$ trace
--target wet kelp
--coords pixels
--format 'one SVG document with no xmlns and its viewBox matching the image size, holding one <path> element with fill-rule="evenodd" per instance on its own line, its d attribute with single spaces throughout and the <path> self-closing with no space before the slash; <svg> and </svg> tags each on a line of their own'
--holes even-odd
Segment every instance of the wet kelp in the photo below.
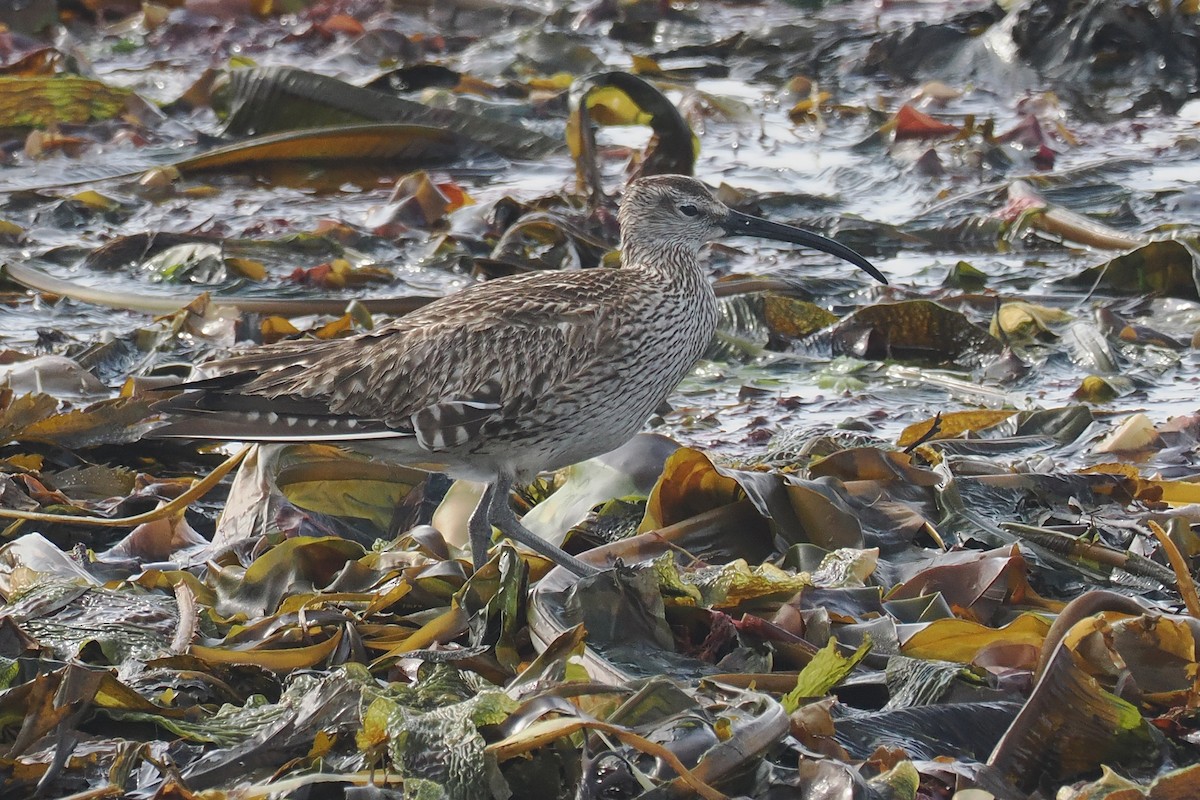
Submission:
<svg viewBox="0 0 1200 800">
<path fill-rule="evenodd" d="M 0 154 L 0 302 L 0 793 L 5 797 L 727 797 L 1185 797 L 1197 794 L 1197 519 L 1195 371 L 1197 334 L 1194 3 L 1031 3 L 946 10 L 925 5 L 580 3 L 548 9 L 521 3 L 188 3 L 173 8 L 102 2 L 1 11 Z M 534 269 L 608 268 L 619 262 L 613 200 L 629 175 L 694 171 L 731 206 L 819 228 L 871 255 L 893 281 L 883 290 L 826 270 L 813 255 L 724 243 L 710 255 L 723 322 L 705 360 L 640 438 L 613 454 L 543 478 L 512 499 L 532 529 L 613 569 L 581 581 L 504 545 L 475 573 L 461 553 L 474 488 L 318 446 L 216 451 L 143 440 L 157 399 L 202 359 L 243 343 L 361 332 L 469 281 Z"/>
</svg>

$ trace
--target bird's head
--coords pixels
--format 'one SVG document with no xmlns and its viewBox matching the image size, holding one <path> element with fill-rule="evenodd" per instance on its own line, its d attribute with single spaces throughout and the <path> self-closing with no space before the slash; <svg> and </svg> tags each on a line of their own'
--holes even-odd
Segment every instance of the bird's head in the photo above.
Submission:
<svg viewBox="0 0 1200 800">
<path fill-rule="evenodd" d="M 627 260 L 653 260 L 657 256 L 681 251 L 695 254 L 705 243 L 727 236 L 741 235 L 799 244 L 829 253 L 858 266 L 884 284 L 888 281 L 869 261 L 850 248 L 824 236 L 792 226 L 774 222 L 735 211 L 716 199 L 704 184 L 693 178 L 680 175 L 658 175 L 635 180 L 628 186 L 619 211 L 622 253 Z"/>
</svg>

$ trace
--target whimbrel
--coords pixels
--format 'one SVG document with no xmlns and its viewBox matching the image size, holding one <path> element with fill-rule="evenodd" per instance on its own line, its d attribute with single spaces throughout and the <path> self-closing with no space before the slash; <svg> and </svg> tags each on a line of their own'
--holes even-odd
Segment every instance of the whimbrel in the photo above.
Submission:
<svg viewBox="0 0 1200 800">
<path fill-rule="evenodd" d="M 727 235 L 752 236 L 805 245 L 848 260 L 885 284 L 886 278 L 858 253 L 824 236 L 734 211 L 716 199 L 702 183 L 683 175 L 640 178 L 629 186 L 619 213 L 622 267 L 565 272 L 539 272 L 480 283 L 430 304 L 379 329 L 342 339 L 280 343 L 248 350 L 211 365 L 218 377 L 184 385 L 185 392 L 163 404 L 172 419 L 156 436 L 260 442 L 328 442 L 387 460 L 487 484 L 468 525 L 474 567 L 484 564 L 494 529 L 580 575 L 598 571 L 524 528 L 509 505 L 513 483 L 611 451 L 630 439 L 697 361 L 715 334 L 717 301 L 697 254 L 705 243 Z"/>
</svg>

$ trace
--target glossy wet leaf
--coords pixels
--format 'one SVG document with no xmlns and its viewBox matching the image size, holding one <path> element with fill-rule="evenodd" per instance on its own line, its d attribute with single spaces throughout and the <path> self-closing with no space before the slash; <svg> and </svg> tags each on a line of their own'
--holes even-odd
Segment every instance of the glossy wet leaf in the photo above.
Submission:
<svg viewBox="0 0 1200 800">
<path fill-rule="evenodd" d="M 664 437 L 652 435 L 640 435 L 612 453 L 567 468 L 564 481 L 549 498 L 539 503 L 523 517 L 522 523 L 549 541 L 560 542 L 572 527 L 582 522 L 593 508 L 614 498 L 645 498 L 657 483 L 664 470 L 666 461 L 678 446 Z"/>
<path fill-rule="evenodd" d="M 785 486 L 786 496 L 801 530 L 792 533 L 802 535 L 804 540 L 831 549 L 842 547 L 858 547 L 862 545 L 862 526 L 858 518 L 851 512 L 834 487 L 816 481 L 810 482 L 791 478 Z"/>
<path fill-rule="evenodd" d="M 50 416 L 57 407 L 57 402 L 53 397 L 43 394 L 26 394 L 18 396 L 9 388 L 0 388 L 0 440 L 9 440 L 32 425 Z"/>
<path fill-rule="evenodd" d="M 328 163 L 336 165 L 362 161 L 402 168 L 448 165 L 471 154 L 470 143 L 448 131 L 427 126 L 379 123 L 310 129 L 262 135 L 239 143 L 216 148 L 196 156 L 175 162 L 174 167 L 186 174 L 216 171 L 244 170 L 276 163 Z"/>
<path fill-rule="evenodd" d="M 1114 645 L 1144 695 L 1146 702 L 1161 708 L 1171 708 L 1181 703 L 1190 703 L 1197 694 L 1197 689 L 1190 677 L 1198 661 L 1198 643 L 1191 624 L 1184 619 L 1172 618 L 1155 621 L 1142 617 L 1125 617 L 1113 622 Z"/>
<path fill-rule="evenodd" d="M 904 760 L 885 772 L 872 778 L 870 782 L 873 788 L 883 794 L 895 797 L 915 797 L 921 783 L 921 776 L 918 770 L 911 760 Z M 959 800 L 968 800 L 966 797 Z"/>
<path fill-rule="evenodd" d="M 0 77 L 0 127 L 45 127 L 53 125 L 79 124 L 112 118 L 120 113 L 131 93 L 128 89 L 109 86 L 99 81 L 80 76 L 63 75 L 48 77 Z"/>
<path fill-rule="evenodd" d="M 938 120 L 917 110 L 908 104 L 901 107 L 889 125 L 893 130 L 896 141 L 909 139 L 942 138 L 955 135 L 960 130 L 957 126 Z"/>
<path fill-rule="evenodd" d="M 1173 800 L 1192 796 L 1200 790 L 1200 763 L 1176 768 L 1146 783 L 1138 783 L 1122 776 L 1107 766 L 1102 767 L 1103 777 L 1062 791 L 1063 800 L 1086 800 L 1093 798 L 1108 800 L 1138 800 L 1143 797 L 1152 800 Z"/>
<path fill-rule="evenodd" d="M 324 641 L 317 644 L 279 649 L 212 647 L 194 644 L 189 649 L 190 654 L 211 664 L 241 664 L 257 666 L 276 672 L 288 672 L 315 667 L 324 663 L 342 641 L 340 630 Z"/>
<path fill-rule="evenodd" d="M 871 447 L 859 447 L 841 450 L 813 462 L 808 469 L 809 476 L 815 478 L 830 476 L 843 481 L 877 481 L 900 480 L 917 485 L 931 486 L 939 482 L 936 474 L 915 464 L 913 457 L 906 453 Z M 902 440 L 897 444 L 904 446 L 902 433 Z"/>
<path fill-rule="evenodd" d="M 1012 417 L 1017 412 L 1009 410 L 975 410 L 949 413 L 906 427 L 896 442 L 899 447 L 907 447 L 919 441 L 930 439 L 942 439 L 958 437 L 968 432 L 973 433 L 993 427 Z"/>
<path fill-rule="evenodd" d="M 1139 413 L 1124 419 L 1099 442 L 1094 449 L 1097 453 L 1123 453 L 1143 451 L 1157 448 L 1160 444 L 1161 440 L 1157 430 L 1149 418 Z"/>
<path fill-rule="evenodd" d="M 7 604 L 13 604 L 31 590 L 48 591 L 53 596 L 56 587 L 65 596 L 73 593 L 80 587 L 99 585 L 99 581 L 42 535 L 38 533 L 31 533 L 0 546 L 0 561 L 5 567 L 0 573 L 0 590 Z"/>
<path fill-rule="evenodd" d="M 179 612 L 174 600 L 146 597 L 130 588 L 114 590 L 96 586 L 83 586 L 44 574 L 40 582 L 4 608 L 4 616 L 60 659 L 72 659 L 119 666 L 129 659 L 145 660 L 168 652 L 172 634 L 179 623 Z"/>
<path fill-rule="evenodd" d="M 355 520 L 361 520 L 368 528 L 357 536 L 372 541 L 374 536 L 390 528 L 398 503 L 409 495 L 425 478 L 425 472 L 357 459 L 336 448 L 326 445 L 288 445 L 256 449 L 239 467 L 215 535 L 216 542 L 232 542 L 259 535 L 273 528 L 281 509 L 290 504 L 303 511 L 344 518 L 346 527 L 338 529 L 341 535 L 351 535 Z"/>
<path fill-rule="evenodd" d="M 307 269 L 299 268 L 293 271 L 288 277 L 291 282 L 314 286 L 330 290 L 368 286 L 380 283 L 391 283 L 394 279 L 393 273 L 386 268 L 369 265 L 355 266 L 343 258 L 336 258 Z"/>
<path fill-rule="evenodd" d="M 1088 375 L 1081 381 L 1079 386 L 1073 394 L 1074 397 L 1084 402 L 1101 404 L 1110 402 L 1115 399 L 1121 394 L 1121 390 L 1115 381 L 1110 380 L 1107 376 Z"/>
<path fill-rule="evenodd" d="M 1018 548 L 1013 547 L 982 553 L 972 551 L 942 554 L 923 565 L 910 577 L 895 586 L 888 598 L 893 601 L 939 593 L 958 613 L 986 623 L 992 621 L 998 611 L 1008 603 L 1038 602 L 1039 598 L 1026 581 L 1028 565 Z"/>
<path fill-rule="evenodd" d="M 151 401 L 140 398 L 120 398 L 95 404 L 82 409 L 57 414 L 30 424 L 19 433 L 19 438 L 32 441 L 50 442 L 64 447 L 77 448 L 132 441 L 138 439 L 149 426 Z"/>
<path fill-rule="evenodd" d="M 602 191 L 593 124 L 647 124 L 652 129 L 653 135 L 638 169 L 638 175 L 677 174 L 691 175 L 700 143 L 678 110 L 654 85 L 639 77 L 625 72 L 603 72 L 575 81 L 570 92 L 571 114 L 568 121 L 567 141 L 576 164 L 577 179 L 595 195 Z"/>
<path fill-rule="evenodd" d="M 86 191 L 77 193 L 70 198 L 73 201 L 96 211 L 107 212 L 113 212 L 119 210 L 122 205 L 116 200 L 94 191 Z"/>
<path fill-rule="evenodd" d="M 571 735 L 585 728 L 585 723 L 577 718 L 560 717 L 552 719 L 543 720 L 529 726 L 518 734 L 495 743 L 488 746 L 498 759 L 502 760 L 549 744 L 563 737 Z"/>
<path fill-rule="evenodd" d="M 736 480 L 720 474 L 704 453 L 686 448 L 680 448 L 667 459 L 662 476 L 651 492 L 647 505 L 646 513 L 639 530 L 644 531 L 662 527 L 694 516 L 709 509 L 734 502 L 741 498 L 741 491 Z"/>
<path fill-rule="evenodd" d="M 225 266 L 233 275 L 255 281 L 263 281 L 267 276 L 267 272 L 263 263 L 255 259 L 239 257 L 230 257 L 225 260 Z"/>
<path fill-rule="evenodd" d="M 1024 181 L 1015 181 L 1009 188 L 1009 202 L 999 215 L 1012 223 L 1008 236 L 1013 237 L 1027 229 L 1034 230 L 1058 240 L 1065 240 L 1092 248 L 1104 250 L 1129 250 L 1146 244 L 1147 238 L 1120 230 L 1072 210 L 1049 202 Z"/>
<path fill-rule="evenodd" d="M 1026 613 L 1006 625 L 993 629 L 965 619 L 949 619 L 937 620 L 924 626 L 903 643 L 902 652 L 911 657 L 970 663 L 984 649 L 997 644 L 1011 645 L 1016 644 L 1040 647 L 1050 626 L 1044 619 L 1034 614 Z"/>
<path fill-rule="evenodd" d="M 983 356 L 999 352 L 1001 348 L 999 341 L 971 322 L 962 314 L 928 300 L 908 300 L 900 302 L 872 305 L 850 314 L 819 336 L 829 340 L 835 354 L 849 354 L 860 358 L 937 361 L 977 362 Z"/>
<path fill-rule="evenodd" d="M 856 665 L 869 653 L 871 646 L 867 640 L 852 654 L 844 657 L 838 650 L 836 641 L 832 639 L 814 657 L 812 661 L 798 674 L 795 688 L 780 700 L 785 709 L 790 713 L 796 709 L 804 699 L 822 697 L 826 695 L 850 674 Z"/>
<path fill-rule="evenodd" d="M 790 596 L 811 584 L 811 577 L 805 574 L 792 574 L 769 565 L 751 567 L 744 562 L 735 561 L 717 568 L 710 568 L 688 576 L 687 582 L 699 589 L 704 603 L 710 606 L 734 608 L 746 600 L 772 599 Z"/>
<path fill-rule="evenodd" d="M 453 641 L 467 631 L 469 626 L 469 617 L 463 608 L 457 602 L 417 629 L 401 636 L 398 642 L 380 639 L 367 641 L 367 645 L 376 649 L 387 649 L 378 658 L 375 663 L 386 663 L 393 659 L 414 652 Z"/>
<path fill-rule="evenodd" d="M 441 792 L 448 798 L 465 800 L 483 795 L 487 790 L 489 775 L 494 766 L 491 755 L 487 753 L 485 740 L 479 732 L 480 727 L 497 724 L 516 708 L 516 703 L 504 693 L 494 690 L 485 690 L 468 700 L 416 714 L 402 708 L 393 718 L 392 727 L 403 727 L 403 734 L 392 738 L 390 748 L 391 761 L 406 779 L 406 784 L 417 784 L 419 791 Z"/>
<path fill-rule="evenodd" d="M 264 343 L 272 343 L 288 337 L 299 335 L 300 331 L 290 320 L 277 316 L 271 316 L 263 319 L 259 326 Z"/>
<path fill-rule="evenodd" d="M 231 71 L 228 75 L 226 132 L 231 135 L 264 135 L 299 129 L 329 126 L 351 126 L 382 122 L 381 129 L 441 129 L 444 141 L 474 141 L 508 158 L 541 158 L 564 148 L 561 142 L 525 128 L 482 116 L 474 116 L 450 109 L 441 109 L 352 85 L 327 76 L 292 68 L 266 67 Z"/>
<path fill-rule="evenodd" d="M 1133 704 L 1113 693 L 1120 658 L 1105 637 L 1107 625 L 1098 616 L 1085 619 L 1072 628 L 1064 645 L 1059 647 L 1026 705 L 988 760 L 1017 788 L 1030 792 L 1041 780 L 1064 781 L 1099 768 L 1101 764 L 1135 764 L 1152 757 L 1158 745 L 1157 736 Z"/>
<path fill-rule="evenodd" d="M 4 380 L 5 389 L 16 395 L 35 395 L 39 393 L 62 399 L 75 399 L 102 396 L 106 391 L 102 383 L 76 360 L 54 355 L 42 355 L 12 362 L 0 367 L 0 379 Z M 12 399 L 5 399 L 6 405 Z"/>
<path fill-rule="evenodd" d="M 1130 252 L 1082 271 L 1070 280 L 1071 285 L 1088 287 L 1097 286 L 1112 291 L 1138 294 L 1154 292 L 1173 297 L 1194 299 L 1198 298 L 1196 274 L 1196 248 L 1188 241 L 1179 238 L 1148 243 Z"/>
<path fill-rule="evenodd" d="M 995 336 L 999 336 L 999 331 L 1003 331 L 1006 335 L 1032 338 L 1053 333 L 1053 326 L 1065 323 L 1073 318 L 1070 314 L 1062 310 L 1021 301 L 1015 301 L 1002 304 L 992 322 L 990 333 Z"/>
<path fill-rule="evenodd" d="M 300 756 L 309 751 L 321 731 L 333 731 L 351 738 L 359 723 L 360 713 L 358 706 L 363 688 L 361 671 L 339 669 L 320 675 L 302 672 L 289 678 L 275 701 L 259 696 L 237 703 L 223 704 L 215 713 L 196 720 L 162 720 L 157 722 L 186 740 L 209 744 L 211 756 L 203 762 L 192 763 L 185 776 L 188 785 L 201 786 L 220 780 L 230 771 L 237 771 L 239 762 L 244 776 L 246 760 L 263 761 Z"/>
<path fill-rule="evenodd" d="M 869 758 L 881 747 L 891 747 L 895 741 L 904 741 L 904 752 L 915 758 L 931 758 L 948 757 L 954 759 L 985 760 L 1019 711 L 1020 703 L 1011 701 L 986 701 L 974 703 L 950 703 L 863 712 L 837 721 L 836 741 L 854 758 Z"/>
<path fill-rule="evenodd" d="M 925 706 L 945 701 L 952 692 L 971 684 L 986 685 L 975 674 L 961 665 L 950 662 L 901 658 L 890 659 L 886 672 L 886 679 L 889 692 L 888 707 L 893 709 Z"/>
<path fill-rule="evenodd" d="M 769 293 L 764 296 L 764 320 L 773 334 L 790 338 L 801 338 L 830 325 L 836 321 L 837 317 L 827 310 L 813 303 L 799 300 L 782 295 Z"/>
<path fill-rule="evenodd" d="M 824 91 L 812 92 L 809 97 L 800 100 L 789 110 L 788 115 L 793 122 L 798 124 L 817 118 L 822 107 L 826 106 L 833 97 L 831 93 Z"/>
<path fill-rule="evenodd" d="M 259 617 L 274 611 L 286 593 L 323 588 L 351 561 L 362 557 L 365 553 L 360 545 L 336 537 L 300 537 L 287 540 L 251 562 L 244 570 L 229 568 L 218 572 L 213 582 L 220 597 L 216 610 L 227 616 L 238 613 L 251 617 Z"/>
<path fill-rule="evenodd" d="M 569 629 L 553 641 L 550 641 L 542 652 L 518 674 L 508 688 L 509 693 L 518 696 L 528 693 L 536 692 L 538 686 L 548 681 L 569 681 L 577 678 L 587 679 L 586 673 L 582 673 L 571 661 L 583 656 L 586 631 L 581 624 Z"/>
<path fill-rule="evenodd" d="M 988 281 L 988 276 L 982 271 L 966 261 L 958 261 L 947 274 L 944 280 L 943 285 L 969 291 L 978 291 L 984 288 Z"/>
<path fill-rule="evenodd" d="M 369 223 L 375 230 L 412 227 L 429 228 L 443 220 L 449 213 L 474 202 L 461 188 L 450 182 L 435 183 L 426 172 L 422 171 L 405 176 L 398 182 L 387 204 L 372 214 Z"/>
<path fill-rule="evenodd" d="M 566 717 L 557 719 L 539 721 L 530 726 L 519 736 L 510 738 L 489 746 L 488 752 L 501 760 L 517 755 L 527 749 L 548 745 L 558 739 L 589 729 L 598 729 L 624 742 L 630 743 L 634 749 L 661 757 L 667 757 L 681 767 L 681 763 L 667 750 L 661 749 L 660 745 L 629 730 L 597 721 Z M 714 800 L 725 797 L 709 787 L 692 774 L 688 774 L 678 781 L 700 796 Z"/>
<path fill-rule="evenodd" d="M 336 516 L 357 517 L 371 521 L 381 530 L 388 530 L 397 507 L 412 490 L 424 480 L 424 475 L 416 470 L 331 458 L 323 462 L 286 466 L 275 475 L 276 486 L 289 501 L 302 508 Z"/>
<path fill-rule="evenodd" d="M 17 732 L 10 752 L 15 756 L 27 752 L 40 737 L 60 725 L 70 726 L 69 720 L 80 712 L 93 708 L 113 711 L 134 714 L 150 714 L 164 719 L 180 716 L 175 710 L 158 708 L 142 698 L 108 672 L 89 670 L 77 665 L 69 665 L 35 676 L 32 680 L 0 694 L 0 719 L 7 728 L 16 728 Z"/>
</svg>

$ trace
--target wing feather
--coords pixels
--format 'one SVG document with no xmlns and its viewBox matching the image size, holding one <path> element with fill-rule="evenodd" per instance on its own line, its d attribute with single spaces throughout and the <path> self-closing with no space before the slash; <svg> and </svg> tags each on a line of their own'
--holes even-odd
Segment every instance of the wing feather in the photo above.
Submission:
<svg viewBox="0 0 1200 800">
<path fill-rule="evenodd" d="M 229 438 L 246 438 L 245 415 L 256 413 L 319 419 L 340 430 L 353 420 L 359 436 L 376 436 L 387 430 L 413 435 L 425 450 L 460 446 L 523 418 L 553 398 L 558 389 L 608 371 L 612 344 L 621 331 L 620 299 L 629 289 L 629 271 L 599 269 L 560 275 L 543 273 L 491 281 L 439 300 L 376 331 L 326 342 L 297 341 L 257 348 L 208 365 L 219 377 L 187 385 L 188 393 L 165 405 L 170 413 L 207 416 L 205 430 L 220 430 L 220 420 L 241 421 Z M 175 429 L 187 432 L 187 423 L 180 420 Z"/>
</svg>

